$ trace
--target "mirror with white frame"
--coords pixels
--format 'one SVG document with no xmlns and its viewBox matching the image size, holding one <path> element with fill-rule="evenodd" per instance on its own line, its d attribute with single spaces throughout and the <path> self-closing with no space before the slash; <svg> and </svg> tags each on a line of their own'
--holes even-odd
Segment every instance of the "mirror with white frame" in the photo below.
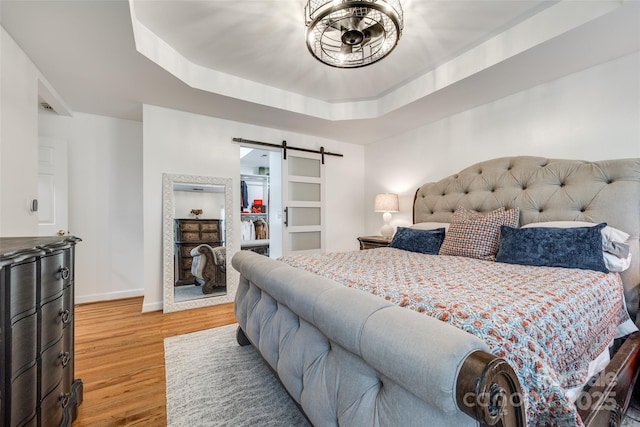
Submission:
<svg viewBox="0 0 640 427">
<path fill-rule="evenodd" d="M 230 258 L 234 250 L 233 239 L 232 180 L 228 178 L 171 174 L 164 173 L 163 178 L 163 269 L 164 297 L 163 312 L 171 312 L 233 302 L 235 295 L 237 280 L 230 265 Z"/>
</svg>

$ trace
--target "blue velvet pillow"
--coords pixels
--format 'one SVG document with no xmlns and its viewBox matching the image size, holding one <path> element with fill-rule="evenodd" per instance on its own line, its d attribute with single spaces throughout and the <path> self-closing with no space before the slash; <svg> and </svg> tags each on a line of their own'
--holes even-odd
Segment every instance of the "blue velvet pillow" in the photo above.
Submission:
<svg viewBox="0 0 640 427">
<path fill-rule="evenodd" d="M 602 238 L 601 231 L 607 224 L 602 223 L 592 227 L 560 228 L 534 228 L 514 228 L 506 226 L 501 226 L 501 234 L 496 261 L 506 263 L 525 265 L 586 269 L 609 273 L 609 271 L 605 265 L 602 252 Z"/>
<path fill-rule="evenodd" d="M 430 230 L 426 230 L 403 227 L 398 227 L 396 232 L 389 246 L 395 248 L 416 252 L 428 254 L 438 254 L 441 245 L 444 239 L 445 233 L 445 228 L 441 228 Z"/>
</svg>

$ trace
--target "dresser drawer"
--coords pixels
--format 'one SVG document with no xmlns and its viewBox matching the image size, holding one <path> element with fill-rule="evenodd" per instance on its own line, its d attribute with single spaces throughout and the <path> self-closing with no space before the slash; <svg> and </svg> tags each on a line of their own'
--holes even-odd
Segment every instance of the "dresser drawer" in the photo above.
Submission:
<svg viewBox="0 0 640 427">
<path fill-rule="evenodd" d="M 219 232 L 216 230 L 214 231 L 203 231 L 201 234 L 201 238 L 204 242 L 205 241 L 211 242 L 220 240 L 220 236 Z"/>
<path fill-rule="evenodd" d="M 53 343 L 57 341 L 62 337 L 64 321 L 68 322 L 72 319 L 71 314 L 66 312 L 63 307 L 63 298 L 62 295 L 41 307 L 41 350 L 45 349 Z"/>
<path fill-rule="evenodd" d="M 62 383 L 63 387 L 62 390 L 66 393 L 70 392 L 74 379 L 74 329 L 73 325 L 69 325 L 64 329 L 63 340 L 63 347 L 62 349 L 63 353 L 68 353 L 69 357 L 67 363 L 63 365 L 63 379 Z"/>
<path fill-rule="evenodd" d="M 182 258 L 180 261 L 180 266 L 185 269 L 190 270 L 191 270 L 191 264 L 193 264 L 193 258 L 191 257 L 187 257 L 189 258 Z"/>
<path fill-rule="evenodd" d="M 41 395 L 43 396 L 47 394 L 57 385 L 61 382 L 63 375 L 63 369 L 69 362 L 70 355 L 68 351 L 64 351 L 64 341 L 61 336 L 61 339 L 52 345 L 42 354 L 41 361 Z"/>
<path fill-rule="evenodd" d="M 36 298 L 36 277 L 37 272 L 35 262 L 23 264 L 18 264 L 11 267 L 9 272 L 10 302 L 10 316 L 13 320 L 19 315 L 26 315 L 35 312 Z"/>
<path fill-rule="evenodd" d="M 37 392 L 37 366 L 35 365 L 20 375 L 11 382 L 11 427 L 23 425 L 35 417 L 38 399 Z"/>
<path fill-rule="evenodd" d="M 200 229 L 200 225 L 198 222 L 192 221 L 188 221 L 190 222 L 180 222 L 179 228 L 183 233 L 186 232 L 194 232 L 198 233 Z"/>
<path fill-rule="evenodd" d="M 59 427 L 63 413 L 63 408 L 68 403 L 69 395 L 62 392 L 62 385 L 60 382 L 41 402 L 41 427 Z"/>
<path fill-rule="evenodd" d="M 219 231 L 219 224 L 216 222 L 202 222 L 201 225 L 200 230 L 203 232 L 214 232 L 217 234 Z"/>
<path fill-rule="evenodd" d="M 37 317 L 35 313 L 25 318 L 23 318 L 11 326 L 11 377 L 31 364 L 35 364 L 37 356 Z"/>
<path fill-rule="evenodd" d="M 74 311 L 74 287 L 72 286 L 68 286 L 64 288 L 63 299 L 63 309 L 67 311 L 72 315 L 73 315 Z M 66 322 L 69 323 L 71 322 Z"/>
<path fill-rule="evenodd" d="M 27 421 L 23 423 L 21 423 L 19 427 L 38 427 L 37 416 L 33 416 L 32 418 Z"/>
<path fill-rule="evenodd" d="M 199 245 L 193 244 L 182 244 L 184 245 L 180 245 L 180 255 L 183 257 L 189 257 L 191 256 L 190 253 L 194 248 L 198 246 Z"/>
<path fill-rule="evenodd" d="M 197 232 L 183 232 L 181 236 L 181 241 L 186 242 L 197 242 L 201 240 L 199 231 L 195 231 Z"/>
<path fill-rule="evenodd" d="M 41 302 L 45 302 L 61 293 L 64 286 L 70 279 L 71 273 L 69 265 L 64 263 L 66 261 L 65 252 L 62 252 L 54 254 L 41 258 L 41 269 L 42 273 L 41 280 Z"/>
</svg>

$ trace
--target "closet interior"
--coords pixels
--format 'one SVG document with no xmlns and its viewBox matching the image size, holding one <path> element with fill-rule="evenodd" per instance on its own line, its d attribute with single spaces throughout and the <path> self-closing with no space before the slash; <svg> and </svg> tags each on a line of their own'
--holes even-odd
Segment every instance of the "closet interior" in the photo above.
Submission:
<svg viewBox="0 0 640 427">
<path fill-rule="evenodd" d="M 241 250 L 251 250 L 266 256 L 270 256 L 270 231 L 269 222 L 271 204 L 270 183 L 269 151 L 240 147 L 247 153 L 241 157 L 241 173 L 240 177 L 241 203 L 240 225 L 241 231 Z"/>
</svg>

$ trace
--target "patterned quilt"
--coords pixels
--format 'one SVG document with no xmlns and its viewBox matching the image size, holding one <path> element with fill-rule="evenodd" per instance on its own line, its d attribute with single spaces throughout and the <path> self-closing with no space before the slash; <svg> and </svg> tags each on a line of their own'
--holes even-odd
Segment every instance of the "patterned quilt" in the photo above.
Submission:
<svg viewBox="0 0 640 427">
<path fill-rule="evenodd" d="M 281 258 L 285 263 L 329 278 L 344 285 L 375 294 L 397 304 L 442 320 L 479 337 L 487 343 L 493 354 L 508 361 L 514 369 L 523 388 L 527 417 L 529 426 L 582 426 L 576 407 L 565 395 L 564 389 L 583 384 L 587 379 L 588 363 L 605 350 L 616 334 L 617 326 L 630 318 L 623 304 L 623 286 L 618 274 L 608 274 L 587 270 L 512 265 L 461 257 L 428 255 L 391 248 L 379 248 L 353 252 L 290 256 Z"/>
</svg>

